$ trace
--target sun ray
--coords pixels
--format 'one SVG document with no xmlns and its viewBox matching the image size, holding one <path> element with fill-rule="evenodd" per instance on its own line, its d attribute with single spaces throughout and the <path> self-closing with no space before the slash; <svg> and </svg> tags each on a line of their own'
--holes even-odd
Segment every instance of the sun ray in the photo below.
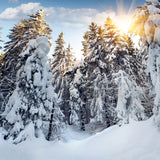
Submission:
<svg viewBox="0 0 160 160">
<path fill-rule="evenodd" d="M 117 16 L 115 16 L 115 22 L 116 24 L 119 28 L 122 33 L 128 33 L 131 22 L 131 18 L 133 14 L 133 8 L 135 1 L 136 0 L 133 0 L 128 10 L 127 11 L 123 2 L 123 0 L 119 0 L 119 1 L 117 0 Z"/>
<path fill-rule="evenodd" d="M 120 15 L 116 17 L 115 22 L 118 27 L 120 30 L 120 32 L 124 33 L 128 33 L 131 22 L 131 16 L 127 15 Z"/>
</svg>

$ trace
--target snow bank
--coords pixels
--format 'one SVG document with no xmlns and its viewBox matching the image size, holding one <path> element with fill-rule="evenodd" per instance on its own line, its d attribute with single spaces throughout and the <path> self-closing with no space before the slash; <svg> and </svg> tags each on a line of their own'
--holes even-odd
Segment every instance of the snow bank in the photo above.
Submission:
<svg viewBox="0 0 160 160">
<path fill-rule="evenodd" d="M 160 154 L 159 150 L 160 146 L 160 135 L 158 130 L 153 124 L 153 120 L 151 119 L 143 122 L 137 122 L 133 121 L 129 124 L 121 127 L 115 126 L 109 128 L 100 133 L 88 138 L 84 137 L 85 139 L 81 140 L 76 136 L 73 137 L 77 139 L 75 139 L 68 142 L 48 142 L 43 139 L 37 139 L 30 141 L 26 141 L 17 145 L 10 144 L 4 141 L 0 137 L 0 148 L 1 160 L 21 160 L 19 159 L 28 160 L 87 160 L 136 160 L 159 160 Z M 74 133 L 70 131 L 67 135 L 68 135 L 72 135 L 72 140 Z M 82 134 L 78 133 L 81 138 Z M 70 137 L 68 136 L 68 140 Z"/>
</svg>

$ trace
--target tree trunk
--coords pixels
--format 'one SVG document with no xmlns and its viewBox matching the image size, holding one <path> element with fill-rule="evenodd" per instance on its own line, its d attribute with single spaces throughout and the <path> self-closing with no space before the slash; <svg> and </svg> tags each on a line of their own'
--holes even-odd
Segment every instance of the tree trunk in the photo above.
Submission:
<svg viewBox="0 0 160 160">
<path fill-rule="evenodd" d="M 49 129 L 47 139 L 49 142 L 52 134 L 52 126 L 53 120 L 54 108 L 54 104 L 53 102 L 53 106 L 50 119 L 49 125 Z"/>
</svg>

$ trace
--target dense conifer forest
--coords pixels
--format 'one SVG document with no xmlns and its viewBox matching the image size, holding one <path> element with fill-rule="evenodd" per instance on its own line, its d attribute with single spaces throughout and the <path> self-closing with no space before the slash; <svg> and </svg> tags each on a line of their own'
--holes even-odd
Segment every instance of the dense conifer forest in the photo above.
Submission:
<svg viewBox="0 0 160 160">
<path fill-rule="evenodd" d="M 85 58 L 78 62 L 72 50 L 73 45 L 68 43 L 67 49 L 65 46 L 64 34 L 62 31 L 57 39 L 53 50 L 50 50 L 51 46 L 52 29 L 45 19 L 46 16 L 43 9 L 37 11 L 13 26 L 8 35 L 9 41 L 5 43 L 1 38 L 0 43 L 4 44 L 3 51 L 0 55 L 0 124 L 3 140 L 8 140 L 15 144 L 18 144 L 33 137 L 39 138 L 43 135 L 47 141 L 57 141 L 62 140 L 67 127 L 71 127 L 83 132 L 96 133 L 110 127 L 117 125 L 120 127 L 126 124 L 130 124 L 131 120 L 140 121 L 146 121 L 151 118 L 156 126 L 160 127 L 160 29 L 160 4 L 159 0 L 147 0 L 144 6 L 137 7 L 134 14 L 130 28 L 129 33 L 122 33 L 112 18 L 107 17 L 103 25 L 99 25 L 92 21 L 84 35 L 82 43 L 83 47 L 82 51 Z M 133 39 L 137 34 L 139 37 L 139 46 L 134 45 Z M 52 53 L 52 58 L 48 58 L 48 53 Z M 1 32 L 4 32 L 2 27 Z"/>
</svg>

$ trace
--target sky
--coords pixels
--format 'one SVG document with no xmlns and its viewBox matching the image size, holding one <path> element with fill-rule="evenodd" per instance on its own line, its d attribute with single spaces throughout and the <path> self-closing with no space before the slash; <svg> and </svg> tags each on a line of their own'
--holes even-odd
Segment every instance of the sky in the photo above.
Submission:
<svg viewBox="0 0 160 160">
<path fill-rule="evenodd" d="M 84 32 L 88 29 L 88 25 L 93 21 L 97 23 L 102 25 L 107 17 L 109 16 L 119 23 L 119 25 L 123 24 L 130 20 L 137 6 L 145 5 L 145 0 L 1 0 L 0 11 L 0 27 L 2 27 L 1 35 L 4 41 L 8 41 L 7 35 L 8 35 L 10 29 L 22 19 L 35 12 L 39 9 L 44 8 L 47 15 L 46 20 L 50 25 L 53 31 L 52 38 L 53 44 L 51 50 L 51 55 L 53 51 L 55 46 L 55 41 L 60 33 L 64 31 L 64 39 L 66 42 L 66 47 L 70 43 L 76 55 L 80 58 L 81 52 L 82 47 L 81 42 L 83 39 Z"/>
</svg>

